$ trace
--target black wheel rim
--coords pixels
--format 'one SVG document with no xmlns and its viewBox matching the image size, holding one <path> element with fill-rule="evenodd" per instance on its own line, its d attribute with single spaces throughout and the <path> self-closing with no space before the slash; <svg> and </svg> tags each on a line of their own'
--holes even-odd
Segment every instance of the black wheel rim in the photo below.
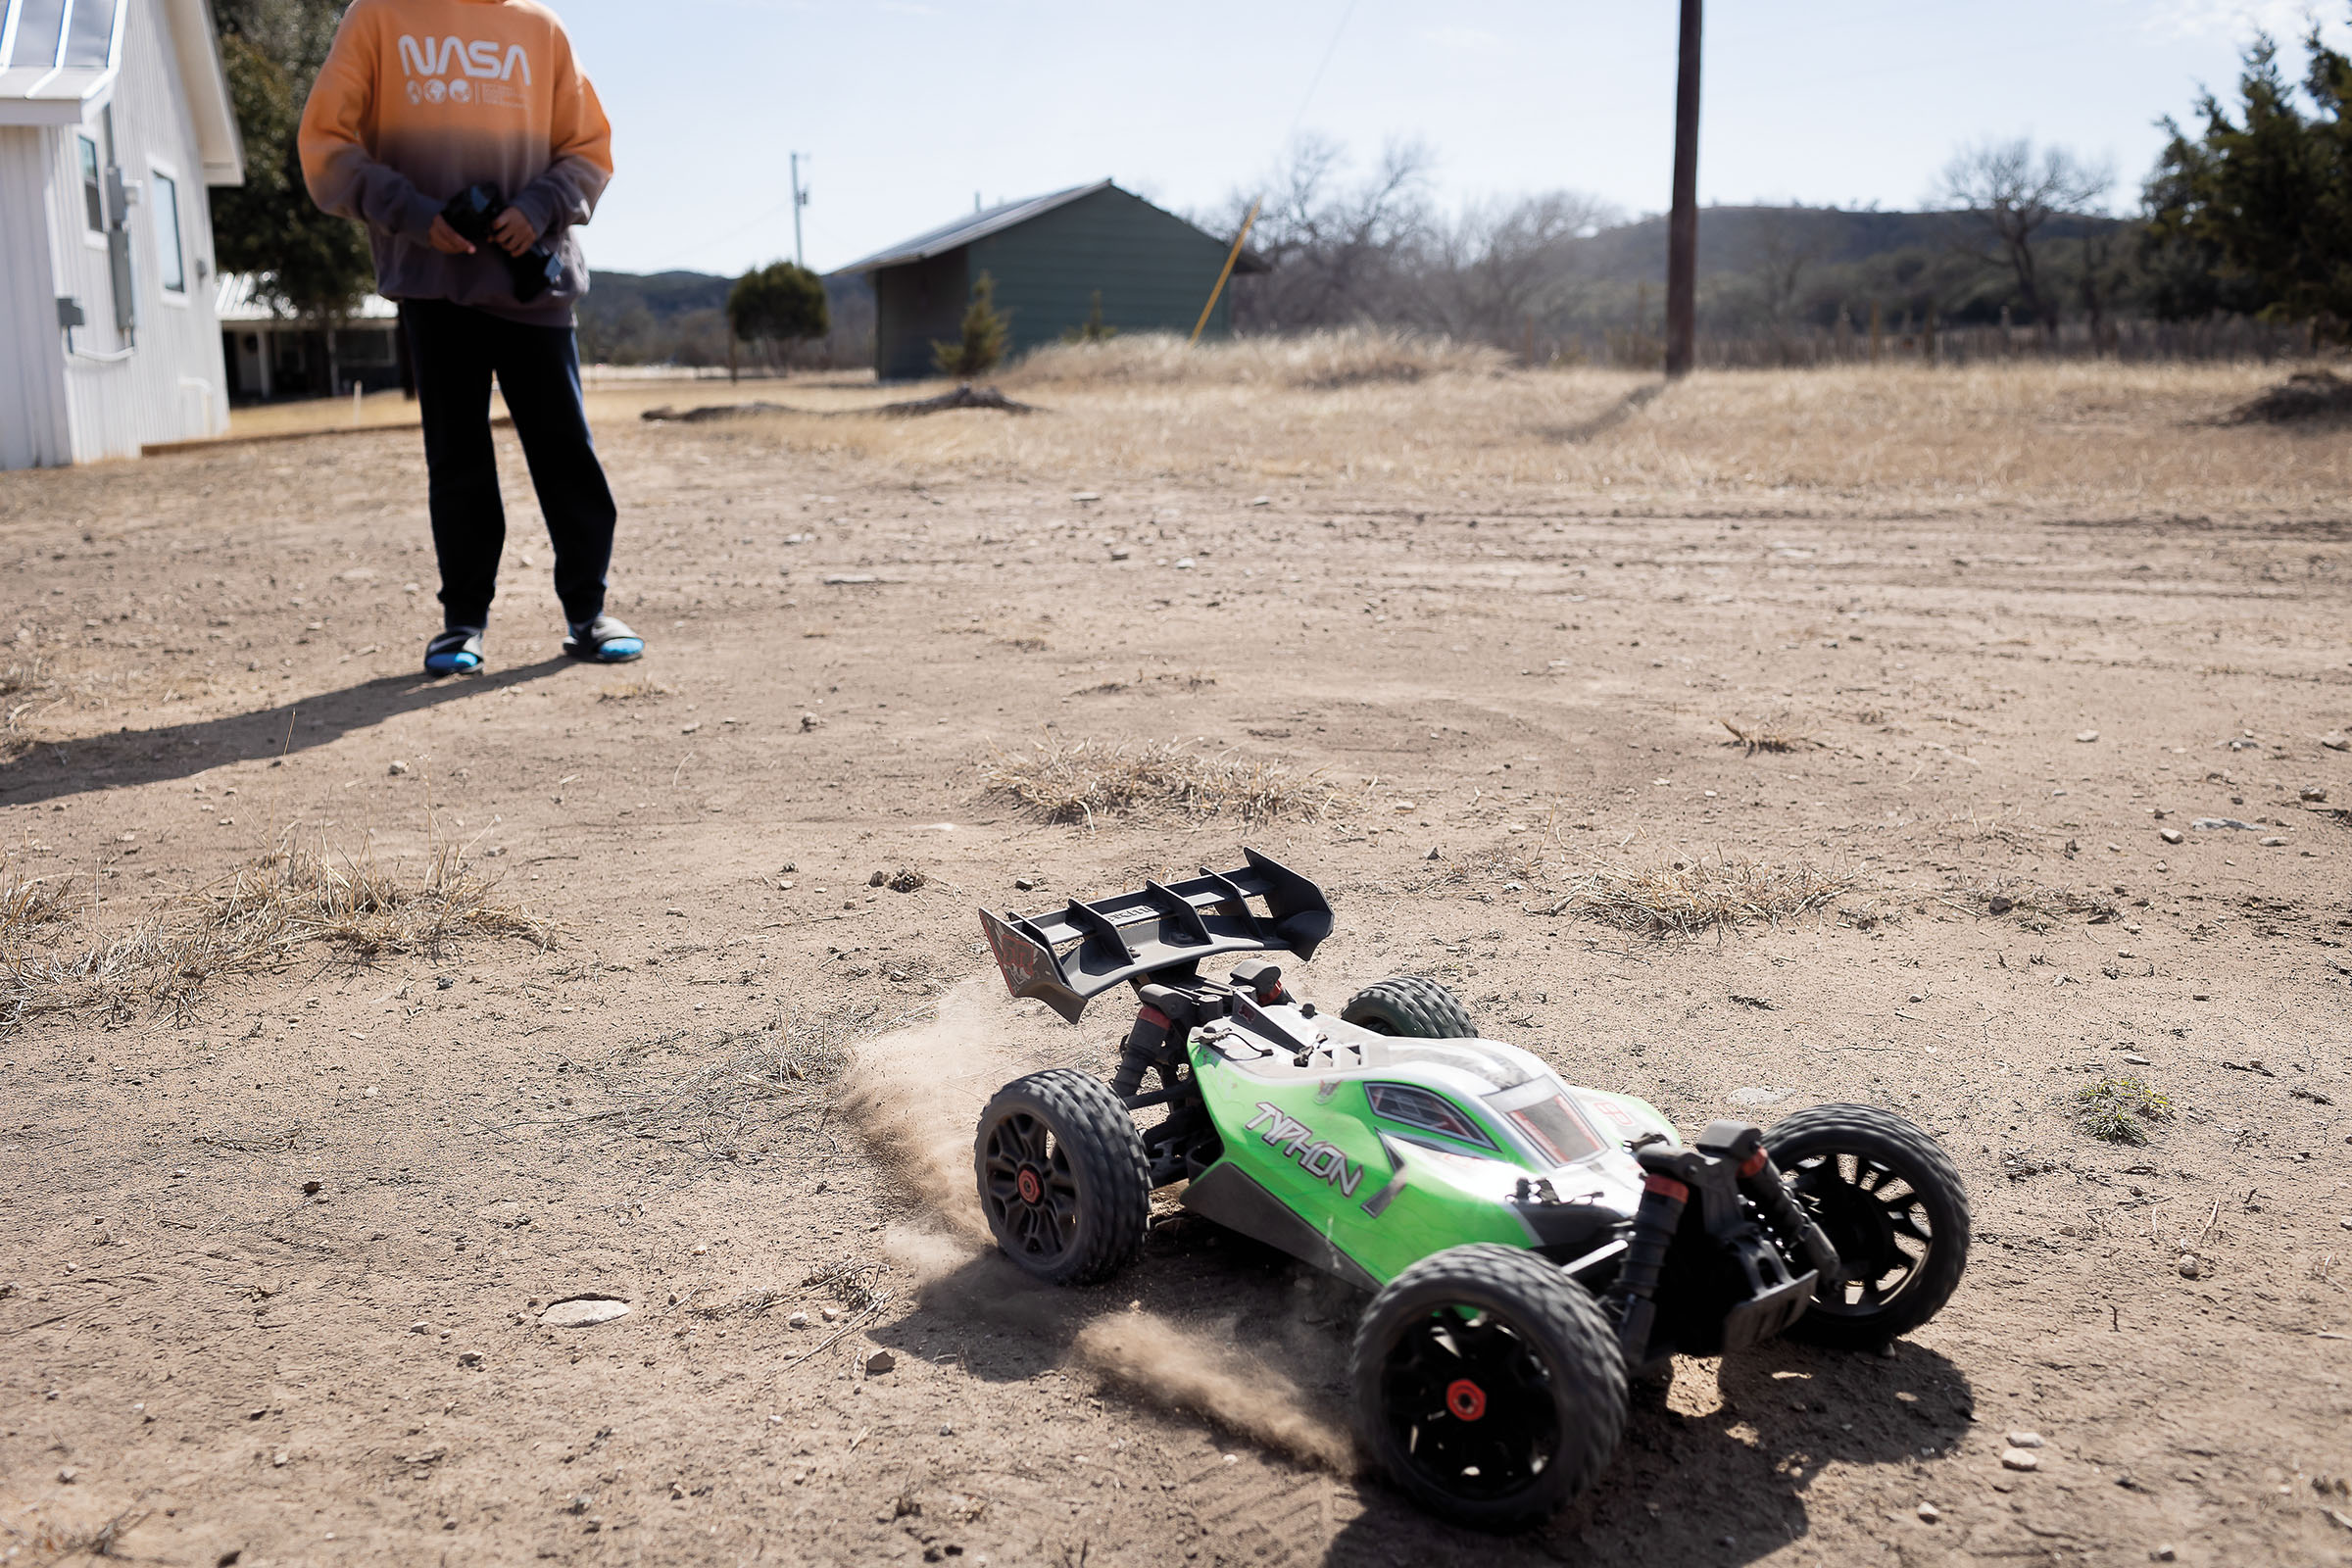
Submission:
<svg viewBox="0 0 2352 1568">
<path fill-rule="evenodd" d="M 1492 1500 L 1523 1491 L 1541 1475 L 1559 1450 L 1560 1425 L 1549 1373 L 1526 1335 L 1498 1311 L 1466 1304 L 1446 1304 L 1408 1324 L 1387 1354 L 1381 1378 L 1386 1418 L 1396 1451 L 1415 1474 L 1443 1493 L 1469 1500 Z"/>
<path fill-rule="evenodd" d="M 1935 1246 L 1935 1227 L 1922 1191 L 1900 1169 L 1877 1157 L 1849 1152 L 1828 1152 L 1800 1156 L 1791 1170 L 1797 1194 L 1837 1250 L 1846 1276 L 1842 1282 L 1818 1294 L 1811 1310 L 1839 1316 L 1868 1317 L 1886 1310 L 1922 1273 Z"/>
<path fill-rule="evenodd" d="M 1076 1244 L 1079 1209 L 1078 1186 L 1062 1142 L 1045 1118 L 1026 1110 L 1012 1110 L 989 1126 L 983 1138 L 982 1197 L 993 1230 L 1007 1252 L 1030 1262 L 1052 1263 Z"/>
</svg>

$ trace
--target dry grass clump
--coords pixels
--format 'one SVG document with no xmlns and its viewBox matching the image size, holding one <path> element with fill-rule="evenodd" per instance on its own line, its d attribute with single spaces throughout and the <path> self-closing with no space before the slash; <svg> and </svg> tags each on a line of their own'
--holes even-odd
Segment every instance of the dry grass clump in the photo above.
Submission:
<svg viewBox="0 0 2352 1568">
<path fill-rule="evenodd" d="M 1250 824 L 1286 816 L 1309 822 L 1341 808 L 1354 794 L 1315 773 L 1298 775 L 1281 762 L 1241 758 L 1230 752 L 1206 755 L 1185 742 L 1105 744 L 1084 739 L 1074 743 L 1039 742 L 1028 755 L 997 754 L 980 765 L 981 783 L 989 792 L 1008 795 L 1045 820 L 1094 826 L 1101 817 L 1167 813 L 1186 817 L 1236 816 Z"/>
<path fill-rule="evenodd" d="M 629 680 L 610 682 L 598 689 L 599 702 L 652 701 L 674 695 L 674 689 L 648 676 Z"/>
<path fill-rule="evenodd" d="M 73 891 L 73 879 L 62 875 L 35 877 L 25 875 L 18 865 L 0 857 L 0 953 L 15 952 L 37 928 L 68 918 Z"/>
<path fill-rule="evenodd" d="M 2012 878 L 2001 878 L 1989 883 L 1960 887 L 1954 896 L 1964 906 L 1997 917 L 2016 913 L 2029 925 L 2054 918 L 2082 915 L 2093 924 L 2108 923 L 2121 918 L 2121 910 L 2112 901 L 2097 894 L 2031 883 Z"/>
<path fill-rule="evenodd" d="M 1719 718 L 1718 722 L 1730 733 L 1732 739 L 1725 744 L 1743 747 L 1747 755 L 1752 756 L 1759 751 L 1777 753 L 1792 752 L 1801 747 L 1819 745 L 1811 737 L 1786 727 L 1776 720 L 1743 727 L 1727 718 Z"/>
<path fill-rule="evenodd" d="M 42 951 L 13 949 L 0 964 L 0 1030 L 45 1014 L 89 1012 L 118 1024 L 144 1010 L 186 1021 L 206 989 L 219 977 L 282 970 L 306 950 L 319 946 L 357 965 L 393 954 L 419 953 L 436 957 L 464 937 L 518 937 L 546 950 L 554 943 L 551 923 L 497 898 L 494 884 L 468 868 L 453 844 L 436 846 L 421 880 L 409 880 L 375 861 L 370 849 L 342 854 L 287 836 L 275 850 L 215 883 L 165 900 L 121 934 L 75 947 L 52 942 Z"/>
<path fill-rule="evenodd" d="M 2326 369 L 2295 372 L 2285 382 L 2270 388 L 2235 407 L 2215 422 L 2226 424 L 2318 422 L 2337 423 L 2352 417 L 2352 383 Z"/>
<path fill-rule="evenodd" d="M 1857 885 L 1853 877 L 1805 865 L 1780 866 L 1728 858 L 1716 860 L 1679 859 L 1658 869 L 1596 868 L 1566 879 L 1567 892 L 1546 911 L 1553 914 L 1575 912 L 1631 933 L 1656 936 L 1699 934 L 1711 928 L 1719 931 L 1750 923 L 1777 924 L 1784 919 L 1830 906 Z"/>
<path fill-rule="evenodd" d="M 804 1016 L 775 1017 L 760 1028 L 720 1035 L 714 1043 L 724 1054 L 694 1069 L 654 1096 L 612 1110 L 569 1119 L 576 1121 L 622 1120 L 637 1137 L 694 1145 L 714 1156 L 732 1159 L 772 1147 L 774 1137 L 802 1118 L 813 1125 L 824 1117 L 828 1090 L 846 1068 L 853 1041 L 879 1028 L 896 1027 L 904 1018 L 878 1019 L 878 1003 Z"/>
<path fill-rule="evenodd" d="M 1264 336 L 1192 345 L 1181 335 L 1166 333 L 1126 334 L 1102 343 L 1047 345 L 1031 352 L 1006 379 L 1016 384 L 1150 386 L 1209 385 L 1253 386 L 1318 390 L 1384 382 L 1409 383 L 1440 375 L 1492 375 L 1508 368 L 1509 356 L 1490 346 L 1383 328 L 1351 327 L 1289 336 Z"/>
</svg>

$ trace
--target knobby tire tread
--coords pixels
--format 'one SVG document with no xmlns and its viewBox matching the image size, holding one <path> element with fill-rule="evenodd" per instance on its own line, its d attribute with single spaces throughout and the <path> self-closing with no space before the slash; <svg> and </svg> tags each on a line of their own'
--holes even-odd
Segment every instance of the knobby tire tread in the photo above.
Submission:
<svg viewBox="0 0 2352 1568">
<path fill-rule="evenodd" d="M 1892 1163 L 1921 1195 L 1938 1222 L 1926 1269 L 1889 1310 L 1864 1319 L 1809 1312 L 1788 1329 L 1788 1337 L 1838 1348 L 1876 1348 L 1924 1325 L 1951 1298 L 1965 1267 L 1973 1221 L 1967 1189 L 1959 1170 L 1939 1142 L 1924 1129 L 1896 1113 L 1862 1104 L 1825 1103 L 1794 1111 L 1765 1134 L 1765 1143 L 1777 1165 L 1787 1172 L 1798 1158 L 1831 1151 L 1873 1155 Z"/>
<path fill-rule="evenodd" d="M 1539 1525 L 1598 1479 L 1622 1438 L 1629 1405 L 1627 1372 L 1616 1331 L 1596 1299 L 1557 1266 L 1523 1249 L 1497 1244 L 1470 1244 L 1437 1252 L 1402 1271 L 1378 1293 L 1359 1321 L 1348 1363 L 1358 1440 L 1396 1483 L 1428 1510 L 1473 1528 L 1506 1534 Z M 1398 1332 L 1437 1304 L 1468 1298 L 1473 1304 L 1497 1304 L 1525 1331 L 1540 1338 L 1562 1398 L 1560 1449 L 1541 1476 L 1523 1492 L 1504 1498 L 1475 1500 L 1452 1497 L 1394 1459 L 1381 1384 L 1388 1349 Z"/>
<path fill-rule="evenodd" d="M 1380 980 L 1356 993 L 1342 1011 L 1343 1021 L 1361 1024 L 1371 1019 L 1388 1024 L 1390 1031 L 1400 1037 L 1435 1039 L 1479 1038 L 1477 1023 L 1460 999 L 1444 984 L 1421 976 L 1401 975 Z"/>
<path fill-rule="evenodd" d="M 1080 1216 L 1073 1261 L 1041 1276 L 1058 1284 L 1087 1285 L 1109 1278 L 1140 1255 L 1149 1220 L 1150 1175 L 1142 1142 L 1129 1111 L 1098 1077 L 1077 1068 L 1054 1068 L 1025 1076 L 1000 1090 L 983 1113 L 979 1126 L 985 1131 L 1010 1102 L 1024 1102 L 1039 1111 L 1067 1150 L 1077 1182 Z M 975 1141 L 975 1167 L 979 1163 L 980 1144 Z"/>
</svg>

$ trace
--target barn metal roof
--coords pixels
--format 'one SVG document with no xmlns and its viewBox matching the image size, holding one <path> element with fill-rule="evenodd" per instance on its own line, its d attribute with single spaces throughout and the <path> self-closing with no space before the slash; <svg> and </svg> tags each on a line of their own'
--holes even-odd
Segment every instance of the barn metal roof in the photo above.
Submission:
<svg viewBox="0 0 2352 1568">
<path fill-rule="evenodd" d="M 958 248 L 1099 191 L 1116 187 L 1107 177 L 1097 182 L 1000 205 L 979 211 L 951 224 L 922 233 L 840 270 L 846 272 L 861 272 L 929 259 Z"/>
<path fill-rule="evenodd" d="M 267 323 L 283 325 L 323 324 L 316 318 L 282 316 L 258 296 L 258 278 L 251 272 L 222 272 L 218 279 L 215 318 L 222 323 Z M 348 325 L 364 321 L 390 321 L 398 318 L 398 308 L 391 302 L 372 292 L 364 296 L 350 315 L 337 324 Z"/>
</svg>

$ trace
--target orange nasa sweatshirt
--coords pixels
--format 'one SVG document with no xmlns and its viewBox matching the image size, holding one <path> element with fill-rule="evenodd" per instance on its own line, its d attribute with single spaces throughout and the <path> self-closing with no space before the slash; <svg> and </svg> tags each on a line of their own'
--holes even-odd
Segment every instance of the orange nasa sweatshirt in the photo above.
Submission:
<svg viewBox="0 0 2352 1568">
<path fill-rule="evenodd" d="M 535 0 L 353 0 L 306 103 L 298 139 L 306 185 L 320 208 L 368 224 L 380 293 L 389 298 L 447 300 L 532 324 L 568 325 L 573 303 L 588 288 L 587 273 L 572 228 L 587 221 L 612 171 L 609 122 L 556 15 Z M 542 240 L 563 261 L 563 281 L 527 306 L 517 304 L 504 264 L 492 254 L 445 255 L 426 242 L 431 223 L 450 196 L 478 181 L 488 181 L 541 228 Z"/>
</svg>

